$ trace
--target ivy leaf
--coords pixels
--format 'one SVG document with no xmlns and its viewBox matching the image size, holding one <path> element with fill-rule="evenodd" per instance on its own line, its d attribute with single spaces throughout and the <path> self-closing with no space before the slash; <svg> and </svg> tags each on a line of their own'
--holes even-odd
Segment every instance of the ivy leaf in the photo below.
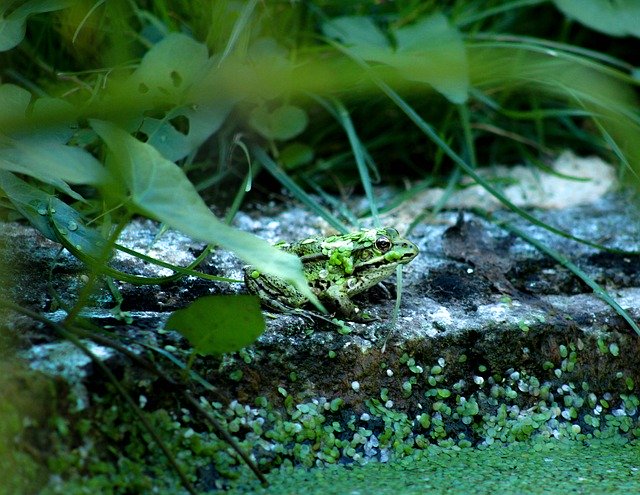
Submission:
<svg viewBox="0 0 640 495">
<path fill-rule="evenodd" d="M 289 282 L 314 302 L 319 303 L 311 291 L 303 274 L 301 261 L 298 257 L 275 248 L 257 237 L 230 227 L 215 217 L 181 169 L 161 155 L 155 148 L 132 137 L 127 132 L 108 122 L 93 120 L 89 123 L 107 145 L 110 151 L 107 157 L 107 165 L 115 180 L 108 192 L 115 194 L 114 201 L 128 201 L 128 206 L 138 212 L 162 222 L 196 239 L 228 249 L 248 263 L 256 266 L 259 271 L 275 275 Z"/>
<path fill-rule="evenodd" d="M 176 330 L 186 337 L 197 352 L 202 355 L 218 355 L 239 350 L 253 343 L 265 331 L 265 322 L 260 307 L 259 297 L 247 295 L 220 296 L 207 296 L 199 298 L 186 308 L 175 311 L 169 318 L 165 325 L 166 329 Z"/>
<path fill-rule="evenodd" d="M 302 109 L 296 106 L 290 105 L 283 105 L 270 111 L 264 106 L 260 106 L 253 110 L 250 116 L 249 122 L 254 129 L 264 137 L 268 139 L 288 140 L 293 138 L 302 133 L 307 126 L 308 122 L 308 118 L 306 112 Z"/>
</svg>

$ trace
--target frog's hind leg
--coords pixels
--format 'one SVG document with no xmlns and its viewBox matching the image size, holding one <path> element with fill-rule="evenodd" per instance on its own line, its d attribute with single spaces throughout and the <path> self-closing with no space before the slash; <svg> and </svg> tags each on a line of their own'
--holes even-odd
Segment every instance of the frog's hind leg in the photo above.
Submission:
<svg viewBox="0 0 640 495">
<path fill-rule="evenodd" d="M 321 298 L 322 302 L 326 302 L 328 306 L 335 308 L 338 315 L 339 316 L 350 321 L 364 323 L 374 321 L 377 319 L 370 316 L 359 308 L 350 298 L 346 293 L 341 290 L 340 286 L 335 286 L 329 288 L 326 292 L 325 296 Z"/>
<path fill-rule="evenodd" d="M 293 307 L 282 302 L 278 299 L 274 297 L 267 300 L 262 300 L 261 302 L 262 306 L 277 312 L 285 314 L 291 314 L 300 308 Z"/>
</svg>

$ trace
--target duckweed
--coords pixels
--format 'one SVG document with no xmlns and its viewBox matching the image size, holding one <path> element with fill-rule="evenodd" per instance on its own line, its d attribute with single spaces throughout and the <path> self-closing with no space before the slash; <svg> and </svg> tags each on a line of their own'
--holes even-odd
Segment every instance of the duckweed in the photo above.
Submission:
<svg viewBox="0 0 640 495">
<path fill-rule="evenodd" d="M 264 471 L 295 466 L 316 467 L 346 463 L 358 465 L 376 461 L 385 462 L 427 458 L 435 448 L 442 452 L 477 451 L 520 442 L 532 442 L 535 451 L 546 451 L 548 442 L 575 440 L 580 442 L 607 441 L 640 444 L 640 398 L 634 393 L 635 383 L 626 371 L 617 371 L 611 384 L 619 389 L 604 391 L 587 383 L 580 369 L 580 352 L 585 343 L 558 345 L 557 362 L 549 360 L 526 369 L 493 369 L 486 365 L 471 364 L 451 354 L 428 363 L 404 353 L 399 359 L 403 366 L 390 373 L 392 361 L 376 368 L 381 382 L 392 384 L 367 399 L 362 390 L 370 390 L 370 381 L 347 381 L 345 396 L 301 398 L 276 383 L 270 398 L 261 395 L 248 403 L 233 401 L 227 405 L 201 398 L 201 403 L 251 454 Z M 92 472 L 92 481 L 98 471 L 103 482 L 125 487 L 131 492 L 146 490 L 161 478 L 165 492 L 179 486 L 160 451 L 146 439 L 146 434 L 133 419 L 125 406 L 102 409 L 92 425 L 82 422 L 86 444 L 63 450 L 51 465 L 54 472 L 66 477 L 66 482 L 57 481 L 65 493 L 79 493 L 67 488 Z M 203 469 L 213 469 L 217 474 L 210 489 L 228 488 L 232 478 L 246 475 L 247 470 L 216 435 L 195 422 L 187 409 L 175 416 L 160 408 L 147 414 L 193 480 L 201 479 Z M 93 430 L 124 445 L 117 453 L 88 448 L 97 442 L 90 437 Z M 68 422 L 59 421 L 67 439 L 73 438 L 73 428 Z M 615 344 L 602 342 L 606 352 L 615 355 Z M 301 381 L 293 370 L 286 375 L 292 383 Z M 243 381 L 243 374 L 231 378 Z M 458 365 L 446 366 L 447 360 Z"/>
</svg>

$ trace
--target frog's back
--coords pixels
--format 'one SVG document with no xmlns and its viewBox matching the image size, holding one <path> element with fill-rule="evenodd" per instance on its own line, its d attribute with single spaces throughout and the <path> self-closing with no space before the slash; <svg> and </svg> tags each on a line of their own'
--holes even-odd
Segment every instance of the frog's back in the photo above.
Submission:
<svg viewBox="0 0 640 495">
<path fill-rule="evenodd" d="M 322 248 L 321 245 L 325 238 L 319 236 L 317 237 L 311 237 L 294 243 L 280 242 L 275 245 L 275 247 L 287 252 L 294 254 L 301 258 L 316 255 L 321 252 Z"/>
</svg>

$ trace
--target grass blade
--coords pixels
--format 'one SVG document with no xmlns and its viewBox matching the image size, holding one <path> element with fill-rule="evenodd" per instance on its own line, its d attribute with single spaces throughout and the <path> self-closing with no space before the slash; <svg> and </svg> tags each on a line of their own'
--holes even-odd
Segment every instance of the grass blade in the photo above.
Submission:
<svg viewBox="0 0 640 495">
<path fill-rule="evenodd" d="M 433 128 L 418 115 L 416 111 L 401 98 L 396 92 L 380 79 L 376 78 L 376 82 L 379 86 L 414 123 L 420 129 L 435 143 L 467 174 L 504 205 L 533 224 L 543 228 L 552 233 L 581 243 L 597 249 L 617 254 L 622 254 L 635 255 L 640 254 L 638 251 L 628 251 L 606 247 L 588 240 L 574 236 L 560 229 L 544 223 L 528 212 L 512 203 L 495 187 L 487 180 L 475 172 L 475 170 L 450 148 L 444 140 L 437 134 Z"/>
<path fill-rule="evenodd" d="M 328 102 L 314 95 L 314 99 L 324 107 L 331 114 L 336 118 L 346 133 L 351 147 L 358 170 L 363 188 L 368 201 L 374 223 L 378 227 L 380 227 L 379 214 L 373 190 L 371 178 L 367 164 L 371 166 L 376 175 L 379 176 L 375 164 L 362 143 L 357 134 L 349 113 L 344 105 L 336 99 L 332 99 L 332 107 Z"/>
<path fill-rule="evenodd" d="M 598 284 L 587 274 L 570 260 L 554 249 L 542 243 L 518 228 L 506 222 L 499 222 L 498 225 L 521 238 L 568 269 L 576 276 L 586 283 L 592 289 L 594 293 L 612 307 L 630 326 L 640 337 L 640 328 L 626 311 L 611 297 L 607 291 Z M 486 218 L 489 216 L 481 213 Z"/>
<path fill-rule="evenodd" d="M 254 145 L 250 147 L 252 153 L 265 169 L 296 197 L 300 201 L 312 211 L 327 221 L 333 227 L 341 233 L 347 233 L 350 229 L 338 220 L 314 200 L 278 166 L 276 162 L 269 157 L 262 147 Z"/>
</svg>

